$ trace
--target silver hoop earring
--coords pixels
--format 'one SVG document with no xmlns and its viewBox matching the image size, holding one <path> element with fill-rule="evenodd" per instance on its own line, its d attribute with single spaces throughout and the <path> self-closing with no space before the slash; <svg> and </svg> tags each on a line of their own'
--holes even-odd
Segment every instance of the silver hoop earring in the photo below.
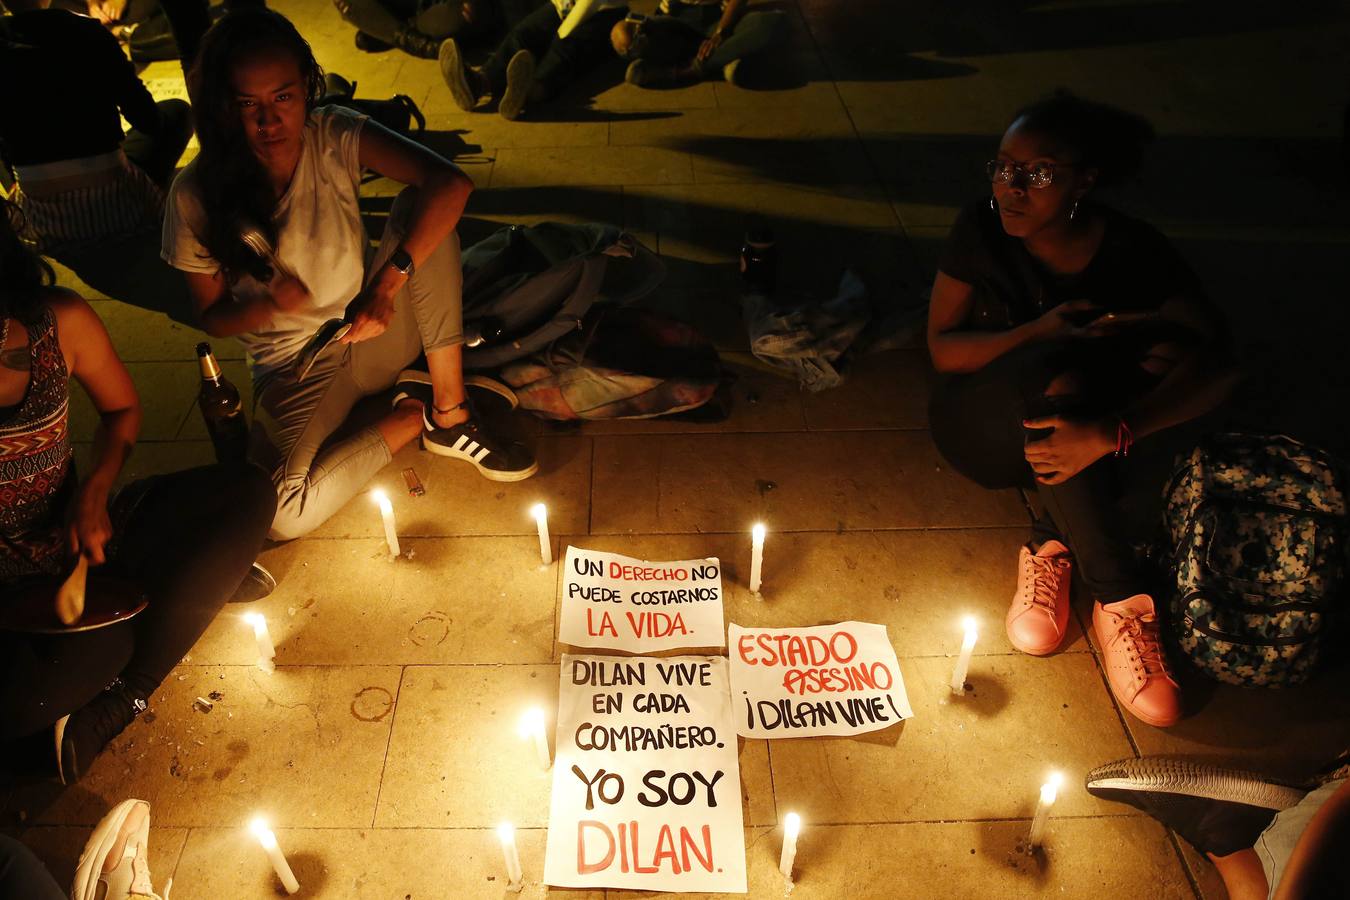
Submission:
<svg viewBox="0 0 1350 900">
<path fill-rule="evenodd" d="M 997 211 L 996 201 L 992 193 L 989 200 L 989 204 L 991 211 Z"/>
<path fill-rule="evenodd" d="M 1069 218 L 1071 221 L 1075 219 L 1077 215 L 1078 209 L 1078 205 L 1079 201 L 1075 200 L 1072 206 L 1069 214 Z"/>
</svg>

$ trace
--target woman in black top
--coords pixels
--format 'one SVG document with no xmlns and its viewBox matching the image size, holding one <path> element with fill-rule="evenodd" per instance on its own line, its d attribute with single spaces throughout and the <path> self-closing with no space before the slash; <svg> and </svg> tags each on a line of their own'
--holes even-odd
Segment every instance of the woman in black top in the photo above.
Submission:
<svg viewBox="0 0 1350 900">
<path fill-rule="evenodd" d="M 927 342 L 939 378 L 930 409 L 933 438 L 955 469 L 988 488 L 1038 487 L 1048 514 L 1021 552 L 1018 587 L 1005 625 L 1015 647 L 1040 656 L 1058 648 L 1067 625 L 1069 586 L 1074 565 L 1094 599 L 1094 626 L 1112 689 L 1124 707 L 1149 724 L 1169 726 L 1181 716 L 1179 692 L 1158 643 L 1156 613 L 1116 509 L 1123 482 L 1139 477 L 1149 455 L 1166 455 L 1167 442 L 1156 435 L 1208 412 L 1222 400 L 1233 382 L 1226 327 L 1202 294 L 1195 276 L 1163 236 L 1149 226 L 1096 202 L 1094 191 L 1134 175 L 1152 130 L 1141 118 L 1063 93 L 1019 111 L 988 167 L 993 193 L 962 211 L 950 235 L 933 288 Z"/>
</svg>

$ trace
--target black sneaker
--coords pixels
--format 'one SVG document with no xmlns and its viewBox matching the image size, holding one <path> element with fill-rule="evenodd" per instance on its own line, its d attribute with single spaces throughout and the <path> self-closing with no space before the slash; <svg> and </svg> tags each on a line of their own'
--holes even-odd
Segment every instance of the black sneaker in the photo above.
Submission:
<svg viewBox="0 0 1350 900">
<path fill-rule="evenodd" d="M 512 482 L 526 479 L 537 473 L 538 465 L 529 449 L 522 444 L 499 441 L 484 431 L 472 415 L 467 421 L 448 428 L 437 427 L 428 417 L 424 409 L 422 444 L 424 449 L 437 455 L 463 460 L 474 465 L 483 476 L 491 481 Z"/>
<path fill-rule="evenodd" d="M 276 588 L 277 584 L 274 576 L 264 567 L 255 561 L 228 602 L 233 603 L 240 603 L 253 602 L 266 597 Z"/>
<path fill-rule="evenodd" d="M 97 696 L 82 708 L 58 720 L 55 727 L 55 741 L 59 778 L 64 785 L 71 785 L 81 778 L 98 754 L 142 712 L 148 707 L 146 701 L 134 695 L 120 677 L 116 678 Z"/>
<path fill-rule="evenodd" d="M 1252 847 L 1260 834 L 1272 821 L 1276 812 L 1300 803 L 1306 791 L 1272 781 L 1256 773 L 1205 764 L 1190 759 L 1170 757 L 1150 757 L 1140 759 L 1128 758 L 1099 767 L 1088 774 L 1085 785 L 1089 793 L 1103 799 L 1125 803 L 1141 810 L 1182 836 L 1199 851 L 1221 856 Z"/>
<path fill-rule="evenodd" d="M 368 33 L 357 30 L 354 40 L 355 47 L 363 52 L 372 53 L 380 53 L 393 49 L 393 44 L 387 43 Z"/>
<path fill-rule="evenodd" d="M 415 399 L 421 402 L 425 408 L 431 408 L 433 401 L 433 392 L 429 373 L 415 369 L 407 369 L 400 374 L 394 385 L 395 392 L 391 402 L 394 407 L 404 399 Z M 514 391 L 508 386 L 487 376 L 477 375 L 467 375 L 464 379 L 466 389 L 470 396 L 470 403 L 478 402 L 473 395 L 478 392 L 485 392 L 506 401 L 511 409 L 518 407 L 518 399 Z"/>
</svg>

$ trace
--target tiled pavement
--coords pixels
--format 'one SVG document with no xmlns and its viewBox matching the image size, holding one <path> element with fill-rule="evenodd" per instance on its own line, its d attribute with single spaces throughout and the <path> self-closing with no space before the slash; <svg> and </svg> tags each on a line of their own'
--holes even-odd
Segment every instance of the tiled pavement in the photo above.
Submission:
<svg viewBox="0 0 1350 900">
<path fill-rule="evenodd" d="M 854 740 L 742 741 L 741 760 L 751 895 L 778 896 L 776 822 L 790 808 L 811 823 L 801 842 L 796 895 L 802 898 L 1030 896 L 1222 897 L 1214 871 L 1149 818 L 1092 799 L 1078 785 L 1088 767 L 1126 754 L 1176 751 L 1243 760 L 1296 776 L 1348 744 L 1350 705 L 1344 668 L 1292 693 L 1254 693 L 1197 685 L 1188 719 L 1164 733 L 1120 715 L 1103 684 L 1094 650 L 1077 626 L 1063 652 L 1043 660 L 1012 653 L 1000 629 L 1025 516 L 1017 496 L 984 494 L 946 470 L 925 432 L 926 357 L 917 347 L 864 359 L 842 389 L 811 396 L 751 365 L 734 301 L 734 256 L 746 215 L 758 211 L 777 221 L 787 283 L 818 291 L 849 264 L 885 303 L 905 303 L 931 274 L 933 254 L 961 202 L 982 192 L 978 170 L 1015 105 L 1059 85 L 1147 113 L 1161 132 L 1143 182 L 1120 200 L 1169 232 L 1231 315 L 1253 374 L 1238 403 L 1239 415 L 1345 447 L 1343 356 L 1328 352 L 1345 333 L 1346 188 L 1337 168 L 1337 127 L 1346 92 L 1344 3 L 942 3 L 932 0 L 799 0 L 785 3 L 795 27 L 767 91 L 716 84 L 647 93 L 594 78 L 545 121 L 513 122 L 455 111 L 430 62 L 354 51 L 349 29 L 323 0 L 284 0 L 326 66 L 358 81 L 361 97 L 409 93 L 477 184 L 463 231 L 468 242 L 499 222 L 600 219 L 623 224 L 663 255 L 671 271 L 655 302 L 690 316 L 715 337 L 740 375 L 734 415 L 724 424 L 626 423 L 537 431 L 541 475 L 520 485 L 495 485 L 408 449 L 375 480 L 396 489 L 399 468 L 415 465 L 428 489 L 420 500 L 391 489 L 411 561 L 384 561 L 374 514 L 360 497 L 311 537 L 266 552 L 282 587 L 262 603 L 279 649 L 275 676 L 254 669 L 251 637 L 228 608 L 155 697 L 153 706 L 70 791 L 32 786 L 5 798 L 5 820 L 66 879 L 91 823 L 127 795 L 153 801 L 152 866 L 158 883 L 173 874 L 175 899 L 275 897 L 266 861 L 240 828 L 255 809 L 270 814 L 311 897 L 501 897 L 494 822 L 516 821 L 530 896 L 540 895 L 548 778 L 527 765 L 508 723 L 519 705 L 556 696 L 556 570 L 539 571 L 527 506 L 548 500 L 558 547 L 570 542 L 652 558 L 722 557 L 728 586 L 727 619 L 747 624 L 805 624 L 852 618 L 888 625 L 917 716 L 902 728 Z M 204 461 L 211 454 L 193 405 L 195 332 L 117 302 L 96 300 L 147 406 L 143 440 L 127 469 L 130 477 Z M 1042 860 L 1014 855 L 1044 773 L 1057 767 L 1069 775 Z M 942 702 L 962 612 L 983 620 L 968 703 Z M 752 601 L 744 585 L 749 522 L 769 522 L 765 602 Z M 144 74 L 162 92 L 182 89 L 175 65 L 155 64 Z M 233 381 L 247 386 L 237 346 L 217 341 Z M 94 417 L 85 402 L 75 408 L 76 437 L 88 442 Z M 224 696 L 209 715 L 192 710 L 192 698 L 216 690 Z"/>
</svg>

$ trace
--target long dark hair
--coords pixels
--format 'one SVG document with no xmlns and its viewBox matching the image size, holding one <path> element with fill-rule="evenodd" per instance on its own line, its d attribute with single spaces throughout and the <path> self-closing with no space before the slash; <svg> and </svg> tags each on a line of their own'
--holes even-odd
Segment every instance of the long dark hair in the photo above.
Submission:
<svg viewBox="0 0 1350 900">
<path fill-rule="evenodd" d="M 1023 127 L 1059 141 L 1078 155 L 1080 164 L 1098 170 L 1097 185 L 1107 187 L 1127 181 L 1137 173 L 1142 163 L 1145 149 L 1154 137 L 1154 128 L 1143 117 L 1100 102 L 1085 99 L 1061 89 L 1054 94 L 1023 107 L 1013 117 L 1013 122 L 1022 121 Z"/>
<path fill-rule="evenodd" d="M 324 74 L 310 47 L 291 22 L 279 13 L 265 8 L 242 8 L 228 13 L 207 31 L 187 80 L 195 114 L 200 150 L 195 165 L 206 221 L 201 241 L 208 252 L 220 265 L 227 282 L 233 283 L 244 273 L 266 280 L 271 274 L 264 262 L 241 241 L 241 229 L 246 223 L 260 229 L 274 247 L 277 239 L 272 219 L 277 202 L 263 168 L 247 144 L 234 93 L 232 69 L 240 60 L 266 51 L 280 51 L 294 57 L 300 69 L 307 110 L 313 109 L 324 91 Z"/>
<path fill-rule="evenodd" d="M 51 267 L 22 236 L 25 229 L 25 220 L 21 209 L 9 199 L 0 198 L 0 316 L 13 317 L 28 325 L 34 324 L 40 319 L 44 305 L 45 288 L 54 283 L 55 277 Z"/>
</svg>

